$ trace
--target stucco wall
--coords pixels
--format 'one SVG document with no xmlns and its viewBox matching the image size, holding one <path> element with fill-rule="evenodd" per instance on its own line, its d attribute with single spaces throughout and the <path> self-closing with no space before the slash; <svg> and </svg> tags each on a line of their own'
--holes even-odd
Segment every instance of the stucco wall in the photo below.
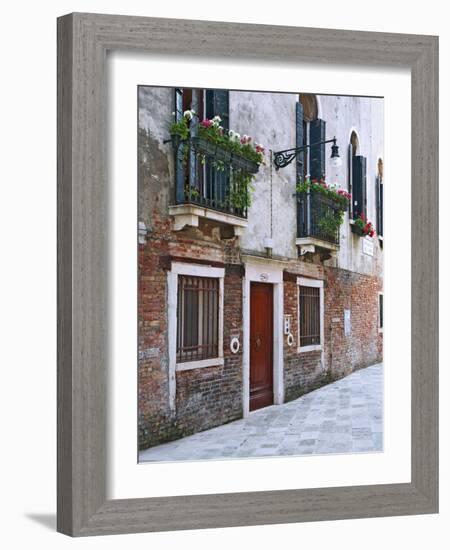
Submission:
<svg viewBox="0 0 450 550">
<path fill-rule="evenodd" d="M 342 187 L 348 189 L 349 174 L 348 163 L 348 148 L 352 131 L 357 132 L 359 143 L 357 154 L 367 157 L 367 217 L 375 226 L 376 218 L 376 188 L 375 181 L 377 174 L 377 163 L 379 158 L 384 159 L 384 100 L 380 98 L 371 98 L 340 96 L 318 96 L 320 118 L 326 120 L 327 140 L 335 136 L 340 149 L 340 155 L 342 159 L 342 166 L 337 170 L 331 167 L 329 150 L 327 150 L 327 178 L 332 184 L 335 180 Z M 348 213 L 345 214 L 345 221 L 340 230 L 340 247 L 336 262 L 330 261 L 329 264 L 360 273 L 382 275 L 383 268 L 382 261 L 382 250 L 379 245 L 378 238 L 373 239 L 374 245 L 374 255 L 370 256 L 362 252 L 363 239 L 353 234 L 350 228 Z"/>
<path fill-rule="evenodd" d="M 251 206 L 248 213 L 248 226 L 240 240 L 241 249 L 251 252 L 264 253 L 264 239 L 271 236 L 274 241 L 273 255 L 289 258 L 297 258 L 296 239 L 295 162 L 278 171 L 270 167 L 270 150 L 276 151 L 296 146 L 295 107 L 299 95 L 284 93 L 241 92 L 231 91 L 229 100 L 230 106 L 230 127 L 241 134 L 247 134 L 266 147 L 266 162 L 257 174 Z M 367 212 L 369 220 L 376 222 L 375 182 L 378 158 L 383 158 L 384 140 L 383 130 L 384 122 L 383 99 L 340 96 L 317 96 L 320 117 L 326 121 L 326 139 L 336 136 L 342 160 L 342 167 L 337 170 L 332 168 L 330 162 L 330 145 L 326 148 L 327 170 L 327 180 L 331 183 L 337 182 L 341 187 L 348 188 L 348 147 L 352 130 L 357 132 L 359 140 L 358 154 L 367 157 Z M 162 144 L 167 137 L 174 107 L 173 88 L 141 87 L 139 91 L 139 127 L 141 132 L 146 132 L 147 145 L 140 153 L 141 165 L 155 166 L 148 176 L 148 185 L 141 185 L 139 192 L 139 218 L 151 227 L 151 214 L 157 202 L 159 212 L 166 212 L 173 191 L 174 173 L 173 152 L 170 144 Z M 373 239 L 374 247 L 373 256 L 363 253 L 363 239 L 352 234 L 347 213 L 340 232 L 341 245 L 336 258 L 327 261 L 327 265 L 341 268 L 364 274 L 383 275 L 382 250 L 377 237 Z"/>
</svg>

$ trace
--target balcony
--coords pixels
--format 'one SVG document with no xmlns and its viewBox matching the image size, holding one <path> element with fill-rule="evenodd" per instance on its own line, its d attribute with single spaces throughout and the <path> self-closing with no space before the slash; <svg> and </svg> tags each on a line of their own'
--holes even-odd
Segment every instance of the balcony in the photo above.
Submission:
<svg viewBox="0 0 450 550">
<path fill-rule="evenodd" d="M 241 171 L 250 174 L 256 173 L 259 168 L 257 164 L 239 155 L 233 154 L 209 141 L 195 136 L 187 140 L 174 144 L 176 149 L 176 177 L 175 204 L 169 207 L 169 214 L 175 217 L 174 230 L 182 230 L 186 225 L 198 227 L 200 218 L 213 221 L 220 225 L 233 225 L 235 236 L 241 235 L 247 224 L 248 189 L 234 175 Z"/>
<path fill-rule="evenodd" d="M 329 259 L 339 248 L 339 229 L 335 229 L 329 221 L 339 215 L 342 209 L 336 202 L 318 192 L 311 191 L 297 194 L 297 236 L 296 243 L 299 249 L 300 255 L 318 252 L 322 253 L 322 259 Z"/>
</svg>

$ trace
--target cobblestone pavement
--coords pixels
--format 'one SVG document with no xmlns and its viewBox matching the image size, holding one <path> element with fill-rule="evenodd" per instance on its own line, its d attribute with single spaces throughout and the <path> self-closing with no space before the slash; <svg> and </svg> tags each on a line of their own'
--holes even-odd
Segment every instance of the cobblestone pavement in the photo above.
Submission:
<svg viewBox="0 0 450 550">
<path fill-rule="evenodd" d="M 347 377 L 316 390 L 284 405 L 272 406 L 253 412 L 246 418 L 174 441 L 157 446 L 140 452 L 139 458 L 140 462 L 155 461 L 172 461 L 295 455 L 338 453 L 378 452 L 383 450 L 383 364 L 377 364 L 353 373 Z"/>
</svg>

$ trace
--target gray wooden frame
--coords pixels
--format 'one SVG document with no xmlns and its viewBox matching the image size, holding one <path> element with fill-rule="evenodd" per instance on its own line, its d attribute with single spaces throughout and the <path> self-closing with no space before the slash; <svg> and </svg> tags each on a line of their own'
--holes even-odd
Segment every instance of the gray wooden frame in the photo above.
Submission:
<svg viewBox="0 0 450 550">
<path fill-rule="evenodd" d="M 58 531 L 75 536 L 282 523 L 397 515 L 435 513 L 438 507 L 438 37 L 365 32 L 75 13 L 58 18 L 58 445 Z M 108 306 L 107 302 L 108 200 L 105 138 L 106 116 L 106 51 L 111 50 L 134 50 L 141 52 L 202 56 L 209 55 L 229 57 L 229 44 L 237 40 L 243 57 L 288 63 L 297 61 L 343 63 L 410 68 L 412 73 L 412 350 L 412 483 L 120 500 L 106 500 L 106 377 L 108 361 Z"/>
</svg>

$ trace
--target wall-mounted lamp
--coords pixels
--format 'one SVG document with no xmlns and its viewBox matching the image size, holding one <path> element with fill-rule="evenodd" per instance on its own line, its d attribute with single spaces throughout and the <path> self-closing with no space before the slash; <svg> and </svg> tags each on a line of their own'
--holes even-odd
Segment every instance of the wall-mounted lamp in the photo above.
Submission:
<svg viewBox="0 0 450 550">
<path fill-rule="evenodd" d="M 342 166 L 342 160 L 339 155 L 339 149 L 336 143 L 336 137 L 332 139 L 318 142 L 294 148 L 284 150 L 273 153 L 274 164 L 276 169 L 283 168 L 287 166 L 302 152 L 308 148 L 329 143 L 333 143 L 331 150 L 331 165 L 336 168 Z"/>
</svg>

